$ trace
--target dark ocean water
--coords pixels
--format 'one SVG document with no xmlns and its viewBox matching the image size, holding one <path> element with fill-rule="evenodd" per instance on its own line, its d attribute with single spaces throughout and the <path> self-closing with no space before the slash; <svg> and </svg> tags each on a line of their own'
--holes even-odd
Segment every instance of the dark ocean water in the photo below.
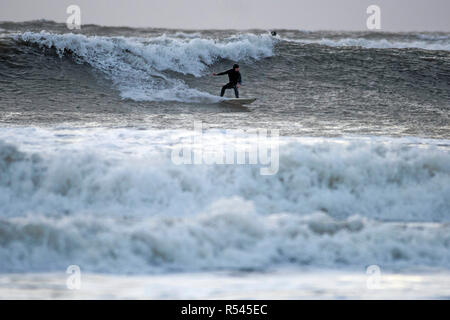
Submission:
<svg viewBox="0 0 450 320">
<path fill-rule="evenodd" d="M 186 117 L 192 116 L 203 121 L 206 126 L 226 128 L 265 127 L 279 128 L 282 135 L 338 136 L 348 134 L 369 135 L 416 136 L 436 138 L 449 138 L 450 80 L 450 34 L 443 33 L 310 32 L 279 30 L 277 37 L 271 37 L 267 32 L 259 30 L 239 31 L 193 31 L 102 27 L 89 25 L 72 35 L 64 25 L 45 21 L 24 23 L 1 23 L 0 54 L 0 95 L 2 112 L 1 121 L 5 124 L 23 124 L 52 125 L 66 122 L 94 126 L 142 126 L 161 129 L 192 128 L 191 121 L 186 121 Z M 241 97 L 258 97 L 257 102 L 245 109 L 228 108 L 216 103 L 218 92 L 227 79 L 210 77 L 211 73 L 229 68 L 235 62 L 240 63 L 244 82 L 241 92 Z"/>
</svg>

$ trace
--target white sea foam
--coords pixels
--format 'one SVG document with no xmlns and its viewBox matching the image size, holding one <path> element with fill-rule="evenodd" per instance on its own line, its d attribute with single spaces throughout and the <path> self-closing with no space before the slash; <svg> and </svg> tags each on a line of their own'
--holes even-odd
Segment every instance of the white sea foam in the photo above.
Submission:
<svg viewBox="0 0 450 320">
<path fill-rule="evenodd" d="M 309 265 L 335 267 L 379 265 L 385 268 L 411 268 L 423 266 L 446 267 L 450 266 L 450 252 L 448 245 L 450 238 L 449 225 L 435 223 L 405 223 L 377 222 L 356 215 L 343 220 L 336 220 L 323 213 L 318 213 L 302 216 L 292 213 L 264 215 L 256 214 L 249 203 L 236 197 L 216 201 L 205 212 L 190 216 L 178 217 L 157 216 L 134 219 L 89 216 L 85 215 L 53 217 L 31 216 L 6 219 L 1 218 L 0 230 L 2 242 L 0 249 L 0 268 L 2 272 L 63 270 L 70 264 L 78 264 L 84 271 L 145 273 L 170 270 L 229 269 L 265 269 L 273 266 L 290 264 L 300 266 Z"/>
<path fill-rule="evenodd" d="M 450 183 L 449 140 L 373 138 L 332 139 L 304 138 L 281 138 L 279 173 L 272 177 L 259 176 L 259 167 L 247 165 L 175 165 L 171 160 L 171 150 L 185 143 L 191 144 L 190 136 L 193 132 L 173 130 L 164 131 L 125 129 L 64 129 L 54 130 L 26 128 L 0 129 L 3 197 L 17 200 L 3 207 L 2 214 L 18 214 L 38 211 L 49 215 L 63 211 L 74 212 L 90 210 L 121 213 L 125 208 L 128 213 L 181 215 L 200 211 L 220 197 L 242 196 L 254 203 L 258 213 L 291 212 L 306 214 L 317 211 L 325 211 L 335 217 L 346 217 L 353 214 L 388 220 L 411 220 L 440 221 L 449 219 L 449 199 L 445 195 L 449 193 Z M 237 132 L 232 141 L 220 129 L 203 134 L 203 144 L 245 144 L 258 138 Z"/>
<path fill-rule="evenodd" d="M 85 270 L 105 272 L 151 272 L 159 270 L 188 270 L 227 268 L 265 268 L 281 264 L 337 266 L 348 266 L 376 264 L 395 267 L 416 266 L 450 266 L 450 215 L 450 157 L 447 140 L 371 139 L 326 139 L 284 138 L 280 147 L 280 170 L 276 176 L 259 176 L 257 167 L 237 165 L 195 165 L 177 166 L 170 161 L 170 150 L 184 141 L 189 132 L 122 129 L 33 129 L 12 128 L 0 130 L 0 149 L 0 242 L 0 271 L 57 270 L 75 262 Z M 205 133 L 215 143 L 223 136 L 219 133 Z M 243 137 L 240 133 L 234 143 Z"/>
<path fill-rule="evenodd" d="M 435 223 L 378 222 L 356 215 L 345 219 L 337 220 L 324 213 L 315 213 L 303 216 L 293 213 L 285 213 L 265 215 L 256 214 L 252 204 L 239 197 L 216 200 L 203 212 L 191 216 L 173 217 L 161 215 L 136 219 L 111 217 L 100 217 L 93 215 L 69 215 L 57 217 L 29 216 L 5 219 L 1 217 L 0 230 L 2 245 L 0 249 L 0 270 L 4 272 L 64 270 L 69 264 L 76 264 L 86 271 L 125 273 L 148 273 L 172 270 L 182 271 L 228 269 L 263 269 L 282 265 L 328 267 L 363 267 L 374 264 L 387 268 L 448 267 L 450 263 L 450 251 L 448 247 L 450 236 L 449 224 Z"/>
<path fill-rule="evenodd" d="M 273 55 L 273 39 L 266 35 L 261 36 L 249 34 L 232 37 L 224 40 L 205 39 L 195 38 L 182 39 L 165 35 L 149 39 L 143 38 L 108 37 L 87 36 L 79 34 L 55 34 L 42 31 L 41 33 L 27 32 L 17 35 L 16 38 L 45 48 L 55 48 L 57 52 L 61 56 L 69 51 L 74 54 L 76 61 L 88 64 L 109 77 L 120 91 L 122 97 L 140 101 L 179 101 L 190 102 L 207 101 L 214 102 L 219 100 L 216 96 L 188 87 L 182 80 L 169 77 L 164 71 L 173 71 L 184 74 L 190 74 L 198 77 L 202 75 L 208 66 L 221 59 L 229 59 L 235 61 L 244 61 L 252 59 L 259 59 Z"/>
<path fill-rule="evenodd" d="M 302 269 L 283 268 L 261 272 L 230 272 L 226 271 L 170 273 L 143 275 L 102 274 L 82 273 L 82 287 L 78 290 L 66 290 L 67 273 L 38 273 L 6 274 L 0 275 L 0 299 L 7 299 L 111 299 L 229 299 L 238 300 L 259 299 L 263 300 L 272 299 L 404 299 L 448 299 L 450 295 L 450 272 L 446 270 L 437 270 L 402 273 L 393 273 L 383 270 L 379 287 L 375 290 L 367 289 L 368 275 L 364 272 L 366 268 L 356 268 L 355 270 L 313 269 L 307 267 Z"/>
</svg>

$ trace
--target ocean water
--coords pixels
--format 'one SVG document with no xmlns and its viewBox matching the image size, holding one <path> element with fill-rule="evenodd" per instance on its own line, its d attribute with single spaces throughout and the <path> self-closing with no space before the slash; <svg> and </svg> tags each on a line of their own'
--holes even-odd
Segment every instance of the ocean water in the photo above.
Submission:
<svg viewBox="0 0 450 320">
<path fill-rule="evenodd" d="M 0 298 L 402 298 L 449 298 L 450 284 L 450 33 L 310 32 L 279 29 L 276 38 L 263 30 L 178 30 L 117 28 L 88 25 L 73 33 L 63 25 L 47 21 L 0 24 Z M 173 161 L 173 152 L 196 140 L 195 122 L 203 125 L 202 144 L 209 146 L 222 145 L 239 149 L 259 142 L 255 129 L 279 130 L 276 174 L 262 176 L 260 164 L 178 164 Z M 240 96 L 259 98 L 245 109 L 223 105 L 217 95 L 227 79 L 209 76 L 239 62 L 243 79 Z M 82 290 L 74 291 L 66 289 L 66 268 L 72 264 L 81 267 Z M 372 265 L 380 269 L 382 289 L 372 290 L 367 283 Z"/>
</svg>

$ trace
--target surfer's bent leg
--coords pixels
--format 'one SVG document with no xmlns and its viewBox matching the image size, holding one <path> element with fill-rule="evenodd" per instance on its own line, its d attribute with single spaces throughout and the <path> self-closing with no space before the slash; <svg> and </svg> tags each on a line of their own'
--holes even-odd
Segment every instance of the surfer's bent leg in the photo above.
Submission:
<svg viewBox="0 0 450 320">
<path fill-rule="evenodd" d="M 222 87 L 221 94 L 220 96 L 223 97 L 226 89 L 229 89 L 233 87 L 232 84 L 228 83 Z"/>
<path fill-rule="evenodd" d="M 234 88 L 235 96 L 237 98 L 239 98 L 239 92 L 236 84 L 233 88 Z"/>
<path fill-rule="evenodd" d="M 221 90 L 221 92 L 220 96 L 223 97 L 226 89 L 227 89 L 227 85 L 224 85 Z"/>
</svg>

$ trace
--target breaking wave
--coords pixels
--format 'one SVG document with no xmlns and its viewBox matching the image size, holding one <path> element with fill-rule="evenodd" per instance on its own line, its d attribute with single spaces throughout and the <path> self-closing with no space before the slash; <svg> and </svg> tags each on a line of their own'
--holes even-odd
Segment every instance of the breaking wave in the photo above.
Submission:
<svg viewBox="0 0 450 320">
<path fill-rule="evenodd" d="M 148 131 L 125 129 L 97 130 L 79 132 L 75 131 L 57 132 L 34 130 L 25 143 L 15 140 L 25 151 L 9 143 L 0 144 L 0 201 L 3 205 L 0 217 L 0 271 L 53 270 L 77 263 L 85 270 L 108 272 L 143 272 L 233 268 L 265 269 L 275 265 L 302 265 L 347 266 L 370 264 L 393 266 L 450 266 L 450 199 L 450 156 L 447 148 L 431 144 L 409 144 L 402 140 L 390 139 L 383 141 L 356 139 L 281 139 L 279 172 L 272 176 L 261 176 L 254 165 L 176 165 L 170 161 L 170 152 L 188 133 L 173 131 Z M 212 134 L 209 138 L 217 144 L 222 136 Z M 55 143 L 46 147 L 46 153 L 37 143 Z M 24 135 L 15 133 L 15 139 Z"/>
<path fill-rule="evenodd" d="M 221 59 L 236 61 L 256 60 L 273 55 L 274 40 L 268 35 L 257 35 L 249 34 L 231 37 L 223 40 L 205 39 L 198 38 L 184 39 L 164 35 L 152 38 L 136 38 L 87 36 L 80 34 L 55 34 L 43 31 L 39 33 L 31 32 L 25 32 L 15 36 L 15 39 L 41 48 L 54 49 L 59 56 L 70 55 L 79 63 L 86 63 L 107 76 L 119 90 L 122 98 L 126 98 L 138 101 L 169 101 L 200 102 L 204 101 L 217 102 L 219 97 L 189 87 L 179 78 L 171 76 L 167 71 L 198 77 L 202 75 L 207 67 Z"/>
</svg>

